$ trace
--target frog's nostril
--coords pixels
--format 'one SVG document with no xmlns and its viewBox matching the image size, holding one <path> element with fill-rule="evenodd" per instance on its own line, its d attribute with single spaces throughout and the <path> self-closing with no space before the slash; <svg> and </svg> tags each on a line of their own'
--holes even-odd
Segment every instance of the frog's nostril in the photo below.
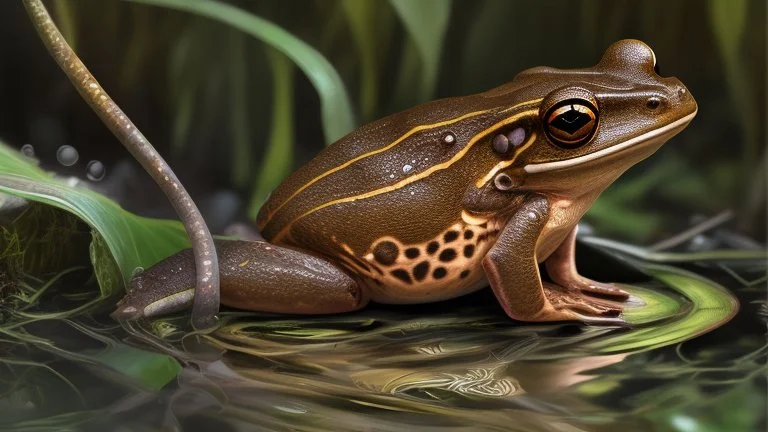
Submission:
<svg viewBox="0 0 768 432">
<path fill-rule="evenodd" d="M 679 89 L 678 87 L 677 93 L 678 97 L 682 98 L 683 97 L 684 97 L 686 93 L 686 89 L 684 87 L 680 87 Z"/>
</svg>

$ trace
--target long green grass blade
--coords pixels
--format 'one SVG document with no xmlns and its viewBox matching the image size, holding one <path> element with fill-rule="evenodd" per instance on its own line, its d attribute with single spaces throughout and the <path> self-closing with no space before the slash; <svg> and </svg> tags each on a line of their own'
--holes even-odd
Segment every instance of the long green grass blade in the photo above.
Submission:
<svg viewBox="0 0 768 432">
<path fill-rule="evenodd" d="M 445 32 L 449 21 L 452 3 L 450 0 L 422 0 L 418 1 L 404 0 L 389 0 L 404 25 L 415 45 L 422 61 L 422 76 L 418 92 L 422 100 L 426 100 L 432 97 L 437 81 L 439 70 L 439 64 L 443 49 Z"/>
<path fill-rule="evenodd" d="M 251 122 L 248 118 L 248 106 L 247 91 L 248 87 L 246 53 L 246 37 L 242 32 L 231 30 L 228 45 L 228 66 L 229 74 L 228 85 L 230 92 L 230 125 L 232 137 L 233 156 L 232 161 L 232 183 L 239 188 L 245 188 L 250 178 L 251 165 L 253 161 L 251 151 L 252 146 L 250 128 Z"/>
<path fill-rule="evenodd" d="M 75 51 L 77 48 L 77 18 L 78 14 L 77 7 L 77 3 L 65 0 L 55 0 L 52 5 L 53 7 L 53 12 L 58 26 L 63 36 Z"/>
<path fill-rule="evenodd" d="M 365 120 L 369 120 L 373 117 L 379 98 L 379 74 L 383 58 L 382 53 L 382 47 L 388 44 L 391 24 L 391 9 L 382 7 L 383 3 L 374 1 L 342 0 L 342 6 L 350 28 L 360 60 L 360 87 L 359 91 L 360 109 Z"/>
<path fill-rule="evenodd" d="M 282 28 L 264 19 L 237 7 L 225 3 L 208 0 L 124 0 L 131 2 L 164 7 L 191 13 L 219 21 L 249 34 L 259 39 L 285 54 L 305 73 L 318 92 L 321 102 L 322 120 L 327 143 L 332 143 L 353 129 L 355 125 L 353 110 L 344 84 L 331 63 L 316 50 Z"/>
<path fill-rule="evenodd" d="M 262 162 L 261 167 L 249 208 L 249 215 L 254 221 L 261 205 L 270 193 L 291 171 L 293 159 L 293 125 L 293 85 L 294 67 L 287 57 L 275 50 L 268 48 L 268 58 L 272 67 L 273 87 L 273 102 L 271 132 L 267 150 Z"/>
<path fill-rule="evenodd" d="M 760 145 L 758 141 L 758 128 L 761 121 L 758 99 L 755 92 L 749 87 L 750 75 L 742 55 L 742 48 L 751 4 L 746 0 L 710 0 L 708 4 L 710 21 L 717 45 L 723 62 L 723 68 L 733 108 L 738 113 L 737 117 L 741 124 L 744 135 L 741 170 L 743 185 L 752 179 L 748 177 L 751 170 L 748 168 L 755 168 L 760 149 Z"/>
</svg>

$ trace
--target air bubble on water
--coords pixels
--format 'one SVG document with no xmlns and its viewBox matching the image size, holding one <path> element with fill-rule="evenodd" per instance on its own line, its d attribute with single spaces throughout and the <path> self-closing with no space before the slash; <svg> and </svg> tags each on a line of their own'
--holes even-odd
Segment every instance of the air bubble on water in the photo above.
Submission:
<svg viewBox="0 0 768 432">
<path fill-rule="evenodd" d="M 105 167 L 103 163 L 97 160 L 92 160 L 87 163 L 86 170 L 86 175 L 89 180 L 94 181 L 98 181 L 102 180 L 105 176 L 106 171 Z"/>
<path fill-rule="evenodd" d="M 59 147 L 56 154 L 57 159 L 59 163 L 65 166 L 71 166 L 75 164 L 79 159 L 79 155 L 76 149 L 69 145 L 64 145 Z"/>
<path fill-rule="evenodd" d="M 20 150 L 23 155 L 30 158 L 34 158 L 35 157 L 35 153 L 34 148 L 31 144 L 24 144 L 21 148 Z"/>
</svg>

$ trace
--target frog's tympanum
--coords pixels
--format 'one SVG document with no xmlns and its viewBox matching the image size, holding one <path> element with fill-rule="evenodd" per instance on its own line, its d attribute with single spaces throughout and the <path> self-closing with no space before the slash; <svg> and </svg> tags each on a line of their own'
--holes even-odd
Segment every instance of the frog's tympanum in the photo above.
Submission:
<svg viewBox="0 0 768 432">
<path fill-rule="evenodd" d="M 354 311 L 372 301 L 384 303 L 426 303 L 453 298 L 489 286 L 510 318 L 523 321 L 577 320 L 589 323 L 621 324 L 622 302 L 629 294 L 611 284 L 593 281 L 579 275 L 575 267 L 574 250 L 577 223 L 602 191 L 627 169 L 647 157 L 688 125 L 698 109 L 692 96 L 677 78 L 659 76 L 654 52 L 643 42 L 625 39 L 610 46 L 596 67 L 568 70 L 540 67 L 523 71 L 509 83 L 480 94 L 433 101 L 365 125 L 327 148 L 289 177 L 275 190 L 258 215 L 257 226 L 266 241 L 223 241 L 218 244 L 222 303 L 237 309 L 295 314 L 324 314 Z M 121 302 L 115 316 L 132 319 L 184 307 L 191 301 L 195 280 L 193 255 L 189 249 L 172 256 L 134 277 L 129 295 Z M 543 263 L 551 282 L 542 281 L 538 264 Z"/>
</svg>

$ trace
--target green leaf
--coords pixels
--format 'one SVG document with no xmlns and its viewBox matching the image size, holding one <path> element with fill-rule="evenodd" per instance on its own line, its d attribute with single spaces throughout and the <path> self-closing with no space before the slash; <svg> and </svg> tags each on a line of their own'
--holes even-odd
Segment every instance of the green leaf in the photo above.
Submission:
<svg viewBox="0 0 768 432">
<path fill-rule="evenodd" d="M 249 180 L 252 163 L 251 147 L 252 147 L 250 126 L 252 122 L 248 118 L 248 105 L 247 94 L 248 84 L 246 56 L 246 36 L 241 32 L 230 30 L 229 39 L 227 46 L 228 52 L 228 68 L 229 74 L 228 85 L 230 92 L 230 124 L 233 142 L 232 181 L 235 186 L 242 188 L 246 186 Z"/>
<path fill-rule="evenodd" d="M 130 2 L 164 7 L 191 13 L 225 23 L 259 39 L 285 54 L 304 72 L 317 91 L 321 101 L 322 120 L 327 143 L 332 143 L 353 129 L 355 125 L 353 110 L 345 87 L 340 77 L 329 61 L 313 48 L 277 25 L 237 7 L 223 3 L 209 0 L 124 0 Z"/>
<path fill-rule="evenodd" d="M 210 28 L 212 24 L 202 18 L 197 18 L 192 24 L 181 33 L 176 35 L 175 43 L 168 56 L 168 102 L 173 113 L 171 141 L 171 154 L 175 157 L 180 156 L 186 148 L 193 129 L 196 106 L 211 103 L 204 98 L 203 91 L 207 75 L 211 71 L 204 67 L 204 63 L 209 60 L 199 54 L 211 49 L 209 45 L 217 42 Z"/>
<path fill-rule="evenodd" d="M 630 331 L 590 343 L 587 349 L 592 350 L 596 349 L 603 353 L 635 352 L 651 350 L 685 341 L 718 327 L 732 318 L 738 310 L 738 301 L 722 286 L 708 279 L 687 271 L 666 265 L 637 262 L 637 266 L 650 274 L 678 295 L 687 299 L 690 303 L 682 315 L 677 314 L 678 308 L 671 299 L 664 299 L 659 292 L 646 290 L 644 296 L 642 291 L 630 291 L 644 300 L 646 305 L 639 308 L 628 308 L 625 312 L 625 317 L 630 324 L 642 324 L 654 320 L 650 325 L 635 328 Z M 665 316 L 676 315 L 676 319 L 658 319 Z M 646 297 L 647 293 L 654 296 Z"/>
<path fill-rule="evenodd" d="M 52 3 L 53 11 L 58 28 L 71 47 L 76 50 L 77 44 L 77 18 L 78 14 L 77 7 L 77 3 L 63 0 L 57 0 Z"/>
<path fill-rule="evenodd" d="M 373 117 L 378 101 L 378 88 L 380 64 L 384 59 L 382 55 L 383 46 L 388 43 L 391 19 L 391 9 L 381 7 L 385 3 L 372 1 L 342 0 L 342 6 L 350 27 L 360 60 L 360 107 L 364 119 L 368 120 Z"/>
<path fill-rule="evenodd" d="M 750 168 L 756 167 L 760 149 L 759 128 L 763 121 L 759 114 L 760 108 L 758 93 L 751 89 L 748 68 L 741 53 L 741 49 L 745 39 L 745 30 L 748 26 L 749 10 L 750 3 L 745 0 L 709 0 L 709 15 L 714 37 L 723 61 L 723 70 L 734 110 L 741 125 L 743 136 L 743 147 L 741 168 L 743 173 L 741 181 L 744 185 L 749 179 Z"/>
<path fill-rule="evenodd" d="M 427 100 L 433 96 L 437 80 L 445 33 L 449 21 L 452 2 L 448 0 L 422 0 L 418 1 L 406 0 L 390 0 L 391 4 L 397 13 L 419 53 L 422 63 L 422 74 L 419 92 L 421 100 Z"/>
<path fill-rule="evenodd" d="M 107 198 L 89 189 L 74 187 L 44 172 L 12 148 L 0 143 L 0 192 L 56 207 L 72 214 L 83 220 L 100 236 L 116 263 L 123 282 L 127 282 L 137 267 L 147 267 L 176 252 L 190 246 L 182 225 L 175 221 L 144 218 L 125 211 L 119 205 Z M 103 296 L 112 295 L 109 283 L 104 278 L 108 275 L 102 275 L 99 280 Z M 97 246 L 92 248 L 95 265 L 99 256 L 106 260 Z"/>
<path fill-rule="evenodd" d="M 731 60 L 738 57 L 739 48 L 743 38 L 744 30 L 746 27 L 748 4 L 746 0 L 709 0 L 709 12 L 710 20 L 714 35 L 720 49 L 726 60 Z"/>
<path fill-rule="evenodd" d="M 111 369 L 112 373 L 126 376 L 135 381 L 148 390 L 157 391 L 161 389 L 180 373 L 182 369 L 181 365 L 171 356 L 142 350 L 117 342 L 111 341 L 105 349 L 99 350 L 88 350 L 76 355 L 95 362 Z"/>
<path fill-rule="evenodd" d="M 290 172 L 293 160 L 293 126 L 293 85 L 294 67 L 282 53 L 269 48 L 268 57 L 272 68 L 273 86 L 273 102 L 271 132 L 267 150 L 262 162 L 257 182 L 255 186 L 249 209 L 249 215 L 254 221 L 261 205 L 266 199 L 268 195 Z"/>
</svg>

